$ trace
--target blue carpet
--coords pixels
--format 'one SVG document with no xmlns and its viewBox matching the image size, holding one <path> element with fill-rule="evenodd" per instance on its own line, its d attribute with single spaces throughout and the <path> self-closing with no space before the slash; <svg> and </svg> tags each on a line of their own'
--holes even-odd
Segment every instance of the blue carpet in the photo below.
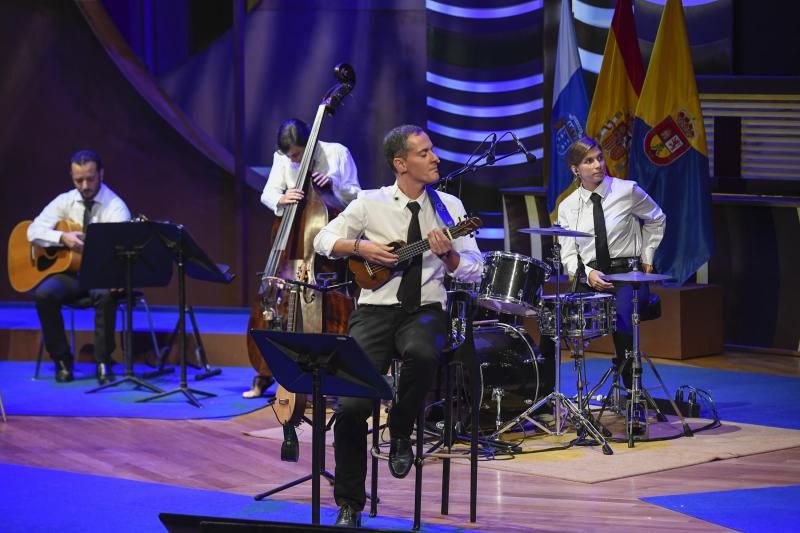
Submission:
<svg viewBox="0 0 800 533">
<path fill-rule="evenodd" d="M 91 394 L 85 392 L 97 386 L 94 363 L 78 363 L 75 369 L 76 381 L 69 383 L 56 383 L 54 379 L 54 367 L 51 361 L 43 364 L 39 380 L 33 380 L 35 362 L 0 362 L 0 385 L 7 413 L 15 415 L 106 417 L 171 419 L 226 419 L 262 408 L 268 401 L 265 397 L 247 400 L 241 397 L 241 393 L 247 389 L 252 380 L 253 370 L 249 367 L 224 367 L 220 375 L 195 382 L 192 369 L 188 373 L 187 384 L 189 388 L 216 394 L 214 398 L 197 397 L 203 407 L 193 407 L 181 393 L 145 403 L 135 401 L 153 394 L 146 389 L 136 389 L 130 382 Z M 167 392 L 179 387 L 180 375 L 176 368 L 173 373 L 147 381 Z M 135 371 L 137 375 L 153 369 L 144 365 L 137 365 Z M 115 365 L 115 371 L 122 372 L 121 365 Z"/>
<path fill-rule="evenodd" d="M 645 498 L 641 500 L 678 512 L 722 526 L 744 532 L 767 532 L 797 531 L 800 523 L 800 486 L 792 486 L 700 493 Z"/>
<path fill-rule="evenodd" d="M 0 386 L 9 413 L 16 415 L 106 416 L 174 419 L 231 417 L 264 407 L 266 399 L 244 400 L 240 396 L 252 379 L 252 370 L 248 367 L 226 367 L 221 375 L 202 381 L 194 381 L 190 370 L 189 387 L 218 394 L 217 398 L 202 399 L 203 408 L 194 408 L 179 395 L 149 403 L 135 403 L 135 400 L 150 395 L 145 391 L 137 391 L 127 384 L 94 394 L 84 394 L 96 384 L 93 379 L 79 379 L 69 384 L 54 383 L 52 363 L 44 363 L 42 372 L 43 380 L 33 381 L 34 362 L 0 362 Z M 709 391 L 723 421 L 747 423 L 800 430 L 800 378 L 661 364 L 657 367 L 673 395 L 680 385 L 691 385 Z M 596 382 L 610 363 L 603 359 L 586 360 L 590 384 Z M 574 394 L 575 382 L 571 363 L 563 363 L 562 368 L 562 388 L 567 395 Z M 154 384 L 167 391 L 178 386 L 178 373 L 153 379 Z M 656 398 L 667 398 L 657 387 L 650 368 L 645 367 L 644 383 Z M 93 364 L 77 365 L 76 376 L 92 378 L 94 370 Z M 142 365 L 137 371 L 150 370 Z M 707 410 L 702 416 L 710 416 Z"/>
<path fill-rule="evenodd" d="M 706 390 L 710 393 L 722 420 L 800 430 L 800 378 L 793 377 L 662 364 L 658 364 L 657 369 L 673 396 L 678 386 L 689 385 Z M 588 359 L 586 363 L 589 383 L 596 383 L 611 363 L 606 359 Z M 575 376 L 571 362 L 562 364 L 562 390 L 568 395 L 575 394 Z M 661 388 L 656 388 L 657 382 L 649 366 L 645 365 L 642 382 L 655 398 L 667 398 Z M 700 416 L 710 417 L 710 411 L 705 409 Z M 599 392 L 605 394 L 609 389 L 605 388 Z"/>
<path fill-rule="evenodd" d="M 278 500 L 254 501 L 253 497 L 214 491 L 183 488 L 168 485 L 135 481 L 0 463 L 0 514 L 2 521 L 1 530 L 8 533 L 29 532 L 91 533 L 95 532 L 134 533 L 161 532 L 165 530 L 158 518 L 159 513 L 171 513 L 298 523 L 311 523 L 311 506 Z M 378 529 L 399 530 L 411 530 L 412 520 L 380 516 L 373 518 L 363 515 L 363 525 Z M 423 523 L 422 531 L 439 532 L 457 532 L 466 530 L 453 527 Z M 321 512 L 321 524 L 332 524 L 336 517 L 336 509 L 322 507 Z"/>
<path fill-rule="evenodd" d="M 194 311 L 199 331 L 203 334 L 244 334 L 247 330 L 250 310 L 246 308 L 223 308 L 195 307 Z M 33 302 L 25 302 L 17 303 L 5 302 L 0 304 L 0 329 L 18 329 L 39 330 L 40 325 Z M 155 332 L 173 332 L 178 319 L 177 306 L 151 306 L 151 316 Z M 76 331 L 94 331 L 94 313 L 92 309 L 74 311 L 75 327 Z M 149 331 L 144 307 L 139 306 L 134 309 L 133 318 L 133 331 Z M 65 324 L 69 328 L 69 311 L 65 310 L 62 312 Z M 117 313 L 117 330 L 122 329 L 121 316 Z M 191 323 L 187 318 L 187 331 L 192 332 Z"/>
</svg>

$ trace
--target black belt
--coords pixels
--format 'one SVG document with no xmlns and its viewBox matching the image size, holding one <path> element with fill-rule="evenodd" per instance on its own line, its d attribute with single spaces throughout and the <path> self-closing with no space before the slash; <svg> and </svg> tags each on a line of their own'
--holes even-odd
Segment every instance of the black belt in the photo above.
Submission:
<svg viewBox="0 0 800 533">
<path fill-rule="evenodd" d="M 619 268 L 630 268 L 630 261 L 635 259 L 638 263 L 640 258 L 629 257 L 627 258 L 617 258 L 611 259 L 610 268 L 614 269 Z M 593 269 L 597 269 L 598 265 L 596 260 L 592 260 L 586 264 Z"/>
</svg>

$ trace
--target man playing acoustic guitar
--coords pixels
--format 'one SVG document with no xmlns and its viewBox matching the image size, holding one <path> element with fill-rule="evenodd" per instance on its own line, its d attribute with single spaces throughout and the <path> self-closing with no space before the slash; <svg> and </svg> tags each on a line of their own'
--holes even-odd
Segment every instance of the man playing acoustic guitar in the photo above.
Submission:
<svg viewBox="0 0 800 533">
<path fill-rule="evenodd" d="M 103 170 L 101 158 L 92 150 L 82 150 L 75 153 L 70 159 L 70 173 L 75 189 L 61 194 L 49 203 L 30 225 L 27 232 L 28 241 L 43 247 L 66 247 L 77 253 L 83 251 L 85 226 L 93 222 L 122 222 L 130 219 L 130 212 L 122 199 L 103 183 Z M 68 382 L 73 380 L 73 356 L 65 334 L 61 306 L 90 296 L 95 312 L 95 335 L 94 352 L 97 368 L 97 380 L 102 385 L 114 379 L 111 373 L 111 355 L 115 348 L 115 318 L 118 298 L 108 290 L 82 291 L 77 274 L 64 272 L 51 275 L 38 284 L 32 291 L 41 325 L 46 349 L 56 364 L 56 382 Z M 54 229 L 61 220 L 69 220 L 81 224 L 81 231 L 61 231 Z"/>
<path fill-rule="evenodd" d="M 314 242 L 316 251 L 331 258 L 356 256 L 381 269 L 397 269 L 382 286 L 362 289 L 358 307 L 349 319 L 349 331 L 371 360 L 376 370 L 385 375 L 393 358 L 398 356 L 403 362 L 398 388 L 398 400 L 390 414 L 390 472 L 396 477 L 406 476 L 414 462 L 410 437 L 414 421 L 436 376 L 439 356 L 447 338 L 448 318 L 446 311 L 445 274 L 466 281 L 479 281 L 484 261 L 473 238 L 451 240 L 440 227 L 448 225 L 447 218 L 459 219 L 466 214 L 459 198 L 438 192 L 445 209 L 444 217 L 434 204 L 432 189 L 425 187 L 439 180 L 438 159 L 428 135 L 418 126 L 406 125 L 391 130 L 383 140 L 384 155 L 396 178 L 394 185 L 364 191 L 337 217 L 321 230 Z M 334 429 L 336 465 L 334 495 L 340 509 L 336 524 L 357 527 L 366 498 L 364 485 L 367 471 L 367 420 L 372 412 L 373 400 L 358 398 L 339 398 L 339 409 Z M 393 242 L 420 243 L 424 234 L 428 243 L 414 248 L 419 250 L 404 268 L 397 268 L 402 252 L 387 244 Z"/>
</svg>

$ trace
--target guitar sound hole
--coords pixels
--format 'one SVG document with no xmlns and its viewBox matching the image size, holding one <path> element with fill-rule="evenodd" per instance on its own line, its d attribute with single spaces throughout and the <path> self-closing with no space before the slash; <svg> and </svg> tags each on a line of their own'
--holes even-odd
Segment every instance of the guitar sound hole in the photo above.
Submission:
<svg viewBox="0 0 800 533">
<path fill-rule="evenodd" d="M 55 257 L 45 256 L 47 255 L 43 255 L 38 257 L 36 261 L 37 268 L 40 272 L 46 270 L 53 265 L 56 259 Z"/>
</svg>

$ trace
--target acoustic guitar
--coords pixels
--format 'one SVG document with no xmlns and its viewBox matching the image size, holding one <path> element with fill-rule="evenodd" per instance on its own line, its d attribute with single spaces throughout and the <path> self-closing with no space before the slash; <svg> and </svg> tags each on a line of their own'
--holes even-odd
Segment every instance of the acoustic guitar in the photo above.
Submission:
<svg viewBox="0 0 800 533">
<path fill-rule="evenodd" d="M 348 265 L 354 276 L 355 281 L 360 288 L 372 290 L 376 289 L 388 282 L 394 272 L 403 269 L 412 258 L 422 254 L 430 249 L 430 244 L 426 238 L 415 243 L 407 244 L 400 242 L 394 242 L 387 245 L 393 248 L 393 253 L 399 256 L 399 263 L 393 268 L 370 262 L 361 257 L 351 256 L 348 261 Z M 483 225 L 479 217 L 470 217 L 455 225 L 445 228 L 444 232 L 450 241 L 470 234 Z"/>
<path fill-rule="evenodd" d="M 10 285 L 18 292 L 28 292 L 36 286 L 49 275 L 66 272 L 76 273 L 80 269 L 81 259 L 81 254 L 64 246 L 52 247 L 44 247 L 33 244 L 27 239 L 27 230 L 33 221 L 27 220 L 17 224 L 10 234 L 8 245 L 8 268 Z M 68 220 L 61 220 L 56 224 L 55 229 L 64 232 L 81 231 L 81 224 Z"/>
</svg>

